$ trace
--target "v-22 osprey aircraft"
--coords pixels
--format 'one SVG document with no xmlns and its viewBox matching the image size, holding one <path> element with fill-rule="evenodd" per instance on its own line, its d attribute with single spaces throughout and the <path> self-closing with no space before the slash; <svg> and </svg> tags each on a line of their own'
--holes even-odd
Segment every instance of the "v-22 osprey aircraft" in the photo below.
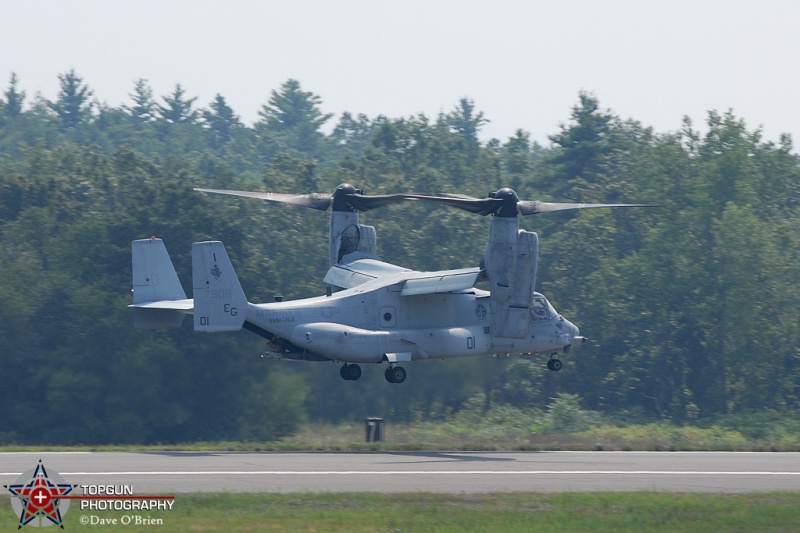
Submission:
<svg viewBox="0 0 800 533">
<path fill-rule="evenodd" d="M 575 325 L 559 314 L 544 296 L 534 290 L 538 257 L 538 234 L 519 229 L 519 216 L 572 209 L 607 207 L 650 207 L 644 204 L 590 204 L 520 201 L 514 190 L 503 188 L 482 199 L 459 195 L 433 196 L 418 194 L 367 195 L 350 184 L 341 184 L 330 194 L 291 194 L 205 189 L 194 189 L 201 192 L 232 195 L 281 202 L 319 210 L 331 209 L 329 236 L 329 269 L 324 278 L 326 295 L 297 300 L 254 304 L 247 300 L 222 241 L 197 242 L 192 244 L 192 299 L 187 299 L 162 239 L 154 238 L 132 241 L 133 305 L 135 327 L 150 329 L 178 328 L 187 314 L 193 314 L 194 331 L 225 332 L 246 329 L 268 340 L 267 358 L 341 363 L 341 378 L 353 381 L 362 377 L 361 363 L 387 364 L 384 376 L 389 383 L 402 383 L 408 374 L 401 364 L 420 359 L 443 359 L 476 355 L 541 354 L 549 357 L 546 367 L 555 372 L 563 367 L 557 355 L 586 340 Z M 359 224 L 359 212 L 406 201 L 435 202 L 491 218 L 488 240 L 480 267 L 430 272 L 415 271 L 379 260 L 375 227 Z M 479 281 L 488 281 L 489 291 L 475 287 Z"/>
</svg>

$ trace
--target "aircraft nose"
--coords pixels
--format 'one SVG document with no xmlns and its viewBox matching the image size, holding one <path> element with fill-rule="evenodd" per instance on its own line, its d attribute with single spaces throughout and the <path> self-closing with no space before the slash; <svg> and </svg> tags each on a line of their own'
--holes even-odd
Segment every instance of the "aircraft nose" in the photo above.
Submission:
<svg viewBox="0 0 800 533">
<path fill-rule="evenodd" d="M 569 321 L 565 320 L 566 324 L 566 329 L 572 344 L 580 344 L 586 341 L 586 338 L 580 335 L 579 329 L 576 325 Z"/>
</svg>

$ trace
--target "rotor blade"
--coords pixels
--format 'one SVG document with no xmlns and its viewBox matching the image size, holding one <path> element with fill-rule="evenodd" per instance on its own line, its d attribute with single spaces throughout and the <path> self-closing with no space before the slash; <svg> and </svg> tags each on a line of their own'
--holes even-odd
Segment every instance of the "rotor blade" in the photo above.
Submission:
<svg viewBox="0 0 800 533">
<path fill-rule="evenodd" d="M 451 198 L 462 199 L 466 199 L 479 200 L 480 198 L 473 197 L 468 195 L 457 193 L 441 193 L 444 197 Z"/>
<path fill-rule="evenodd" d="M 494 198 L 488 198 L 480 199 L 463 196 L 453 197 L 430 196 L 417 194 L 405 194 L 405 198 L 410 199 L 438 203 L 454 207 L 476 214 L 485 216 L 496 213 L 503 205 L 503 200 Z"/>
<path fill-rule="evenodd" d="M 365 211 L 394 204 L 400 203 L 406 200 L 408 195 L 400 194 L 366 196 L 359 194 L 348 194 L 345 201 L 354 208 L 359 211 Z"/>
<path fill-rule="evenodd" d="M 300 195 L 280 193 L 259 192 L 194 188 L 194 191 L 254 198 L 285 203 L 307 207 L 319 210 L 327 210 L 331 204 L 331 196 L 316 193 Z"/>
<path fill-rule="evenodd" d="M 518 201 L 518 209 L 521 215 L 529 215 L 550 212 L 569 210 L 596 208 L 640 207 L 659 207 L 658 205 L 648 204 L 597 204 L 575 203 L 557 203 L 537 201 Z"/>
</svg>

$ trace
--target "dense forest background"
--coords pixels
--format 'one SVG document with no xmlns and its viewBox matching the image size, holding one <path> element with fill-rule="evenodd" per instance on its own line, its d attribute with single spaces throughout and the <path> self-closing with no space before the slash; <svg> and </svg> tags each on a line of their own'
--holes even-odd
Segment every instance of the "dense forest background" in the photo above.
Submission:
<svg viewBox="0 0 800 533">
<path fill-rule="evenodd" d="M 765 411 L 789 415 L 800 408 L 800 168 L 789 135 L 768 143 L 731 112 L 710 111 L 702 133 L 686 118 L 679 132 L 660 133 L 602 108 L 596 95 L 581 93 L 546 147 L 533 142 L 522 129 L 506 140 L 480 140 L 481 127 L 489 121 L 467 97 L 439 116 L 390 117 L 324 113 L 322 99 L 291 79 L 267 95 L 256 124 L 245 125 L 220 94 L 203 108 L 178 84 L 170 95 L 156 97 L 144 79 L 134 83 L 128 104 L 114 108 L 96 101 L 89 85 L 73 70 L 59 76 L 60 92 L 54 101 L 27 95 L 14 75 L 0 98 L 0 386 L 0 443 L 161 443 L 235 439 L 273 439 L 289 434 L 305 421 L 343 422 L 377 415 L 398 423 L 448 418 L 468 406 L 540 409 L 562 392 L 577 395 L 583 407 L 621 418 L 696 423 L 732 414 Z M 190 320 L 177 330 L 162 332 L 134 330 L 131 318 L 130 240 L 156 235 L 164 239 L 190 295 L 190 244 L 206 239 L 224 240 L 250 301 L 271 301 L 276 293 L 294 299 L 323 293 L 328 214 L 252 200 L 209 196 L 191 191 L 194 186 L 283 192 L 329 192 L 344 181 L 371 193 L 462 193 L 479 197 L 507 185 L 523 198 L 558 201 L 659 203 L 662 209 L 597 211 L 524 217 L 521 225 L 541 235 L 538 289 L 591 340 L 566 357 L 561 373 L 546 372 L 544 358 L 478 358 L 414 363 L 403 386 L 385 383 L 380 368 L 367 367 L 359 382 L 342 381 L 336 364 L 265 361 L 263 340 L 249 333 L 208 335 L 193 332 Z M 489 220 L 442 207 L 408 204 L 364 214 L 362 220 L 377 227 L 379 252 L 384 260 L 422 270 L 477 266 L 482 256 Z"/>
</svg>

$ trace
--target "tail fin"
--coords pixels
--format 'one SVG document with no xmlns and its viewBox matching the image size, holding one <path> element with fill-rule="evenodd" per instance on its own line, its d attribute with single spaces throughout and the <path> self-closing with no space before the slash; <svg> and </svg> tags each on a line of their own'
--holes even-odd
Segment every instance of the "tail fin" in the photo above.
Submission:
<svg viewBox="0 0 800 533">
<path fill-rule="evenodd" d="M 222 241 L 198 242 L 192 245 L 192 258 L 193 286 L 195 307 L 194 314 L 194 330 L 199 331 L 218 332 L 240 330 L 247 315 L 248 303 Z"/>
<path fill-rule="evenodd" d="M 134 327 L 146 329 L 161 329 L 176 328 L 181 325 L 186 314 L 191 312 L 193 306 L 192 300 L 187 299 L 162 239 L 152 238 L 132 241 L 132 273 L 134 320 Z"/>
</svg>

